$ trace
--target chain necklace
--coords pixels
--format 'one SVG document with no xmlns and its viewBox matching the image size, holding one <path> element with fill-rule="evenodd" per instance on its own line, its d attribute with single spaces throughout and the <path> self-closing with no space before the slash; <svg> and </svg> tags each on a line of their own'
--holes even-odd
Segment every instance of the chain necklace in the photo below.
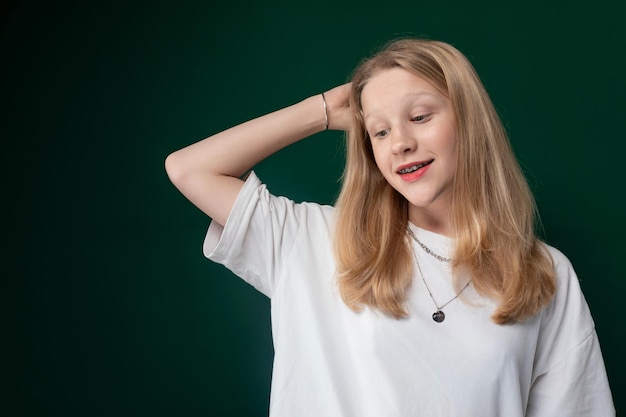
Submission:
<svg viewBox="0 0 626 417">
<path fill-rule="evenodd" d="M 428 293 L 436 308 L 436 311 L 432 315 L 433 320 L 438 323 L 445 321 L 445 315 L 442 309 L 459 297 L 470 284 L 471 280 L 467 282 L 463 288 L 451 299 L 442 305 L 440 307 L 434 298 L 430 289 L 426 281 L 419 262 L 413 249 L 413 255 L 421 277 L 424 283 Z M 407 228 L 409 234 L 413 239 L 417 243 L 424 249 L 424 251 L 431 255 L 442 262 L 450 263 L 451 259 L 436 254 L 420 241 L 417 238 L 410 228 Z"/>
<path fill-rule="evenodd" d="M 447 258 L 437 254 L 434 252 L 419 240 L 412 230 L 408 227 L 407 226 L 407 230 L 409 234 L 413 239 L 425 252 L 439 260 L 439 261 L 448 263 L 452 261 L 452 259 L 451 258 Z"/>
</svg>

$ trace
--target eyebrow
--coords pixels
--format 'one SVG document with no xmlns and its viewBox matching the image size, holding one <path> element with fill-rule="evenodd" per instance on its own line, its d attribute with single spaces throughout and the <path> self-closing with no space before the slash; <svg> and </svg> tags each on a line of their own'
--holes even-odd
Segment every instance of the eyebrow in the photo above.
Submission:
<svg viewBox="0 0 626 417">
<path fill-rule="evenodd" d="M 439 95 L 434 93 L 428 92 L 419 92 L 415 93 L 409 93 L 403 96 L 402 98 L 403 100 L 410 99 L 418 99 L 424 96 L 432 97 L 433 98 L 438 99 Z M 363 118 L 365 122 L 368 118 L 372 117 L 372 114 L 376 115 L 376 111 L 372 112 L 374 113 L 363 113 Z"/>
</svg>

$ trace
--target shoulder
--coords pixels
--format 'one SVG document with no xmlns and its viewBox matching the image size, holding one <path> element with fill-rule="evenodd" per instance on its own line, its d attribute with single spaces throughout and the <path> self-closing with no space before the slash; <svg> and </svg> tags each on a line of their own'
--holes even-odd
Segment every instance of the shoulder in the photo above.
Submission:
<svg viewBox="0 0 626 417">
<path fill-rule="evenodd" d="M 246 208 L 250 209 L 252 208 L 266 214 L 277 214 L 283 216 L 287 216 L 291 215 L 299 217 L 304 216 L 307 218 L 324 220 L 332 218 L 335 210 L 333 206 L 320 204 L 313 202 L 296 202 L 288 197 L 273 194 L 268 188 L 266 184 L 261 181 L 253 170 L 248 175 L 235 203 L 234 211 L 238 214 L 246 214 Z M 238 209 L 241 213 L 237 213 Z"/>
<path fill-rule="evenodd" d="M 557 289 L 555 298 L 555 302 L 561 301 L 564 302 L 573 296 L 578 297 L 582 297 L 582 292 L 577 274 L 569 258 L 559 249 L 546 243 L 543 243 L 544 247 L 546 250 L 552 261 L 554 270 Z"/>
<path fill-rule="evenodd" d="M 573 266 L 571 262 L 565 254 L 560 250 L 555 247 L 543 242 L 542 244 L 547 251 L 551 258 L 553 262 L 554 268 L 557 275 L 566 273 L 569 271 L 573 271 Z"/>
<path fill-rule="evenodd" d="M 577 273 L 574 269 L 573 265 L 569 258 L 560 250 L 548 244 L 544 243 L 545 248 L 551 258 L 555 274 L 556 288 L 555 298 L 552 304 L 553 308 L 566 305 L 570 302 L 575 302 L 577 305 L 580 304 L 580 308 L 586 309 L 587 307 L 582 291 Z"/>
<path fill-rule="evenodd" d="M 330 228 L 333 224 L 336 210 L 333 206 L 320 204 L 312 202 L 293 203 L 295 210 L 301 211 L 300 212 L 302 219 L 309 222 L 323 223 Z"/>
<path fill-rule="evenodd" d="M 549 245 L 544 244 L 552 258 L 555 272 L 556 286 L 556 292 L 551 303 L 544 308 L 541 313 L 542 330 L 545 340 L 551 340 L 550 344 L 553 348 L 565 351 L 579 344 L 594 332 L 595 326 L 587 303 L 580 285 L 579 279 L 569 259 L 559 250 Z"/>
<path fill-rule="evenodd" d="M 216 225 L 210 229 L 208 236 L 212 237 L 205 246 L 204 251 L 207 256 L 215 247 L 219 241 L 239 246 L 243 240 L 256 240 L 256 245 L 263 247 L 281 245 L 286 249 L 304 237 L 307 240 L 329 239 L 334 223 L 334 207 L 311 202 L 296 202 L 287 197 L 273 195 L 253 171 L 247 177 L 244 185 L 241 189 L 224 227 Z"/>
</svg>

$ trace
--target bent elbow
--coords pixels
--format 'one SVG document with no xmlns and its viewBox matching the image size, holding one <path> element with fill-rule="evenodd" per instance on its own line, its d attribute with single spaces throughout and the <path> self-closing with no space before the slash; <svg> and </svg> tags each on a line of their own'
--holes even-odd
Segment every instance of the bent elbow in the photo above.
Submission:
<svg viewBox="0 0 626 417">
<path fill-rule="evenodd" d="M 165 169 L 168 176 L 170 180 L 175 186 L 179 187 L 185 176 L 185 166 L 180 156 L 179 152 L 173 152 L 166 157 L 165 162 Z"/>
</svg>

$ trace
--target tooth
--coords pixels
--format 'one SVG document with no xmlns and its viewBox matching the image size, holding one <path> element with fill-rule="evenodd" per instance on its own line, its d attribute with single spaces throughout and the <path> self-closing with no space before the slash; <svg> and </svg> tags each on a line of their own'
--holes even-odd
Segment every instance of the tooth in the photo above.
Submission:
<svg viewBox="0 0 626 417">
<path fill-rule="evenodd" d="M 414 166 L 408 167 L 401 170 L 400 169 L 400 173 L 405 174 L 413 172 L 419 169 L 423 165 L 416 165 Z"/>
</svg>

